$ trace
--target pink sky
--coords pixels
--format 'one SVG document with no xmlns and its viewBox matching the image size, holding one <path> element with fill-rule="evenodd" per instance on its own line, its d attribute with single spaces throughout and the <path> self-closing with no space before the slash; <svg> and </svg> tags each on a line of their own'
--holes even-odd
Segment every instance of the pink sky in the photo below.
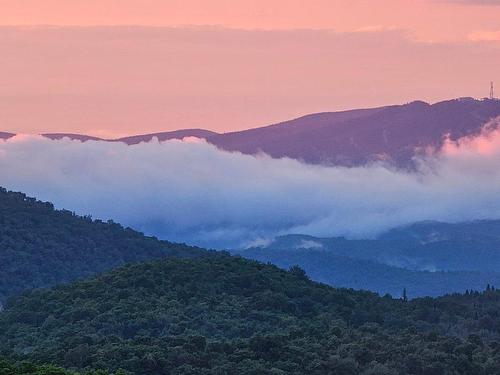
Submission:
<svg viewBox="0 0 500 375">
<path fill-rule="evenodd" d="M 121 135 L 196 127 L 225 131 L 259 126 L 308 113 L 406 102 L 417 99 L 432 101 L 461 96 L 483 97 L 488 94 L 490 80 L 497 81 L 500 89 L 500 1 L 489 0 L 379 1 L 270 1 L 182 0 L 0 0 L 0 131 L 25 132 L 76 132 L 105 136 Z"/>
</svg>

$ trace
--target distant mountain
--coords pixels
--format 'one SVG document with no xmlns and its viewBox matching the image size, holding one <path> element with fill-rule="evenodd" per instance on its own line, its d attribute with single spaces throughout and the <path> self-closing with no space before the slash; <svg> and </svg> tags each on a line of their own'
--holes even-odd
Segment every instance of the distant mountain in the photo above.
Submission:
<svg viewBox="0 0 500 375">
<path fill-rule="evenodd" d="M 436 222 L 423 222 L 391 230 L 383 234 L 377 239 L 351 240 L 343 238 L 320 238 L 303 235 L 290 235 L 278 237 L 265 246 L 235 251 L 236 253 L 246 257 L 264 262 L 269 262 L 284 268 L 296 264 L 304 268 L 311 278 L 331 285 L 363 289 L 395 295 L 399 295 L 404 287 L 413 296 L 434 296 L 471 289 L 478 289 L 487 284 L 500 285 L 500 220 L 483 220 L 453 224 Z"/>
<path fill-rule="evenodd" d="M 475 220 L 475 221 L 452 223 L 448 223 L 433 221 L 418 222 L 410 225 L 395 228 L 388 231 L 379 236 L 378 240 L 403 241 L 408 241 L 417 242 L 421 244 L 450 241 L 462 241 L 467 242 L 471 241 L 485 243 L 498 249 L 500 254 L 500 220 Z"/>
<path fill-rule="evenodd" d="M 208 141 L 222 149 L 230 151 L 237 151 L 247 154 L 255 154 L 259 152 L 264 152 L 276 158 L 287 157 L 312 162 L 326 162 L 341 161 L 340 149 L 335 149 L 336 142 L 343 140 L 346 129 L 342 129 L 342 124 L 351 121 L 356 122 L 374 115 L 390 107 L 353 110 L 312 114 L 288 121 L 268 126 L 235 132 L 221 134 L 208 138 Z"/>
<path fill-rule="evenodd" d="M 66 138 L 77 140 L 84 142 L 89 141 L 97 141 L 122 142 L 131 145 L 137 144 L 143 142 L 149 142 L 155 137 L 160 141 L 164 141 L 172 139 L 182 139 L 186 137 L 208 138 L 209 137 L 218 134 L 211 131 L 200 129 L 184 129 L 175 131 L 146 134 L 113 139 L 108 139 L 72 133 L 44 133 L 42 136 L 55 140 Z"/>
<path fill-rule="evenodd" d="M 4 132 L 0 132 L 0 139 L 7 139 L 12 137 L 16 134 Z"/>
<path fill-rule="evenodd" d="M 290 235 L 278 237 L 264 249 L 285 250 L 309 249 L 319 250 L 341 256 L 369 260 L 396 267 L 422 271 L 500 271 L 500 220 L 481 220 L 469 222 L 457 223 L 423 222 L 391 230 L 383 234 L 376 239 L 346 239 L 342 237 L 324 238 L 302 235 Z"/>
<path fill-rule="evenodd" d="M 500 273 L 489 271 L 485 272 L 471 271 L 438 271 L 434 272 L 426 271 L 417 271 L 400 267 L 392 266 L 371 260 L 338 255 L 331 251 L 314 248 L 305 249 L 301 248 L 297 249 L 256 248 L 234 252 L 236 254 L 265 263 L 269 262 L 284 269 L 297 265 L 304 269 L 313 280 L 337 287 L 342 287 L 374 291 L 382 295 L 389 294 L 395 297 L 401 297 L 404 289 L 411 298 L 429 296 L 436 297 L 451 293 L 462 293 L 466 290 L 482 290 L 487 284 L 500 286 Z M 366 250 L 377 250 L 368 248 Z"/>
<path fill-rule="evenodd" d="M 83 142 L 90 141 L 100 141 L 104 140 L 104 139 L 96 137 L 79 134 L 69 133 L 45 133 L 40 135 L 50 139 L 57 140 L 65 138 L 69 138 L 74 140 L 78 140 Z"/>
<path fill-rule="evenodd" d="M 198 129 L 185 129 L 181 130 L 167 132 L 155 133 L 150 134 L 133 136 L 120 138 L 115 140 L 116 141 L 122 142 L 126 143 L 130 145 L 136 144 L 142 142 L 149 142 L 155 137 L 160 141 L 164 141 L 172 139 L 182 139 L 186 137 L 190 137 L 203 138 L 207 139 L 217 134 L 217 133 L 208 130 Z"/>
<path fill-rule="evenodd" d="M 10 192 L 0 188 L 0 307 L 7 297 L 18 294 L 28 289 L 45 287 L 92 275 L 124 264 L 168 256 L 192 257 L 203 255 L 202 250 L 184 245 L 176 244 L 147 237 L 140 233 L 112 222 L 104 222 L 86 217 L 80 217 L 68 211 L 55 210 L 52 204 L 38 201 L 23 194 Z"/>
<path fill-rule="evenodd" d="M 411 158 L 427 147 L 441 147 L 444 136 L 449 135 L 452 140 L 479 133 L 483 125 L 491 119 L 500 116 L 500 100 L 475 100 L 470 97 L 431 104 L 419 101 L 403 105 L 399 105 L 363 110 L 314 114 L 266 127 L 212 136 L 207 140 L 225 150 L 254 154 L 260 151 L 264 152 L 276 158 L 287 157 L 306 161 L 310 163 L 337 164 L 350 166 L 363 164 L 375 160 L 388 160 L 402 166 L 411 165 Z"/>
<path fill-rule="evenodd" d="M 500 100 L 461 98 L 432 104 L 416 101 L 408 104 L 387 106 L 376 108 L 312 114 L 273 125 L 240 131 L 221 134 L 202 129 L 188 129 L 132 136 L 115 139 L 103 139 L 79 134 L 61 133 L 48 133 L 43 135 L 52 139 L 67 137 L 83 141 L 94 140 L 119 141 L 130 145 L 150 141 L 154 136 L 161 141 L 191 137 L 203 138 L 223 150 L 254 154 L 263 152 L 275 158 L 287 157 L 304 161 L 308 163 L 351 166 L 362 165 L 369 162 L 382 160 L 404 167 L 410 167 L 414 156 L 423 153 L 427 147 L 440 148 L 446 135 L 453 141 L 465 136 L 479 134 L 483 126 L 490 120 L 500 115 Z"/>
</svg>

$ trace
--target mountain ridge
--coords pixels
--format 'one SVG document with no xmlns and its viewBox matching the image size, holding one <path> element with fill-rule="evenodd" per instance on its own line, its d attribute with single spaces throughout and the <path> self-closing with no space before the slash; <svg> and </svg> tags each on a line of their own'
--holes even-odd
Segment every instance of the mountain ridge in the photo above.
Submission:
<svg viewBox="0 0 500 375">
<path fill-rule="evenodd" d="M 439 149 L 447 136 L 454 142 L 462 137 L 478 135 L 489 121 L 500 116 L 500 100 L 488 99 L 459 98 L 430 104 L 422 101 L 416 101 L 400 105 L 392 105 L 372 108 L 310 114 L 275 124 L 233 132 L 219 133 L 203 129 L 187 129 L 130 136 L 114 139 L 104 139 L 79 134 L 49 133 L 44 135 L 52 139 L 67 137 L 83 141 L 96 140 L 115 142 L 123 142 L 129 145 L 150 141 L 155 136 L 161 141 L 189 137 L 205 138 L 210 143 L 225 151 L 235 151 L 251 155 L 263 152 L 275 158 L 287 157 L 314 164 L 357 166 L 376 161 L 390 162 L 397 166 L 406 167 L 413 165 L 413 158 L 423 153 L 428 148 Z M 8 137 L 10 133 L 4 133 L 4 138 Z"/>
<path fill-rule="evenodd" d="M 498 271 L 500 264 L 500 220 L 477 220 L 468 222 L 446 223 L 433 221 L 419 222 L 409 225 L 392 229 L 373 239 L 348 239 L 341 237 L 321 238 L 308 235 L 295 234 L 280 236 L 266 242 L 262 245 L 233 251 L 236 254 L 263 262 L 269 262 L 285 269 L 296 264 L 303 268 L 312 279 L 326 284 L 374 291 L 382 295 L 386 293 L 397 296 L 405 289 L 411 297 L 435 296 L 472 289 L 477 289 L 486 284 L 499 285 L 500 277 Z"/>
<path fill-rule="evenodd" d="M 430 270 L 437 271 L 487 271 L 496 272 L 500 267 L 500 234 L 500 220 L 476 220 L 453 223 L 447 223 L 435 221 L 425 221 L 391 229 L 372 239 L 347 239 L 343 237 L 315 237 L 310 235 L 294 234 L 279 236 L 262 245 L 251 248 L 235 250 L 240 253 L 253 249 L 270 250 L 287 250 L 291 252 L 298 250 L 313 250 L 358 259 L 369 260 L 384 264 L 420 271 Z"/>
</svg>

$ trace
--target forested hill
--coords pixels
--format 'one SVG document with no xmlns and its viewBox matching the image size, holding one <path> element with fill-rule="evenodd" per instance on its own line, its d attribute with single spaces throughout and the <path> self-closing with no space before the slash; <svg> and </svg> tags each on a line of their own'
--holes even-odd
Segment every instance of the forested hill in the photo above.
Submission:
<svg viewBox="0 0 500 375">
<path fill-rule="evenodd" d="M 93 279 L 33 292 L 10 301 L 0 316 L 0 354 L 14 362 L 28 359 L 41 364 L 50 363 L 80 371 L 100 368 L 112 371 L 122 368 L 133 374 L 241 374 L 245 375 L 308 374 L 416 374 L 421 375 L 444 374 L 500 374 L 500 315 L 500 293 L 494 291 L 406 301 L 377 296 L 373 293 L 334 288 L 309 281 L 300 268 L 294 268 L 287 272 L 276 267 L 223 254 L 215 254 L 209 257 L 190 259 L 173 258 L 122 267 Z"/>
<path fill-rule="evenodd" d="M 38 201 L 21 193 L 9 192 L 0 187 L 0 305 L 7 297 L 32 288 L 45 287 L 95 274 L 126 263 L 142 261 L 169 255 L 176 256 L 196 256 L 203 253 L 200 249 L 158 240 L 112 222 L 104 222 L 86 217 L 80 217 L 68 211 L 55 210 L 52 204 Z"/>
</svg>

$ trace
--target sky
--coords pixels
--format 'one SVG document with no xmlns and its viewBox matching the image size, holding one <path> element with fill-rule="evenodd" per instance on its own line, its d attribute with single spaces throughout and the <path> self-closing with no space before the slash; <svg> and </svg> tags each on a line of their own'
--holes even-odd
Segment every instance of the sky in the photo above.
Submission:
<svg viewBox="0 0 500 375">
<path fill-rule="evenodd" d="M 437 101 L 461 96 L 483 97 L 489 94 L 489 81 L 497 81 L 500 88 L 500 0 L 382 0 L 378 1 L 276 0 L 233 1 L 223 0 L 0 0 L 0 130 L 21 133 L 66 132 L 112 137 L 185 128 L 203 128 L 223 132 L 261 126 L 309 113 L 404 103 L 414 100 Z"/>
</svg>

